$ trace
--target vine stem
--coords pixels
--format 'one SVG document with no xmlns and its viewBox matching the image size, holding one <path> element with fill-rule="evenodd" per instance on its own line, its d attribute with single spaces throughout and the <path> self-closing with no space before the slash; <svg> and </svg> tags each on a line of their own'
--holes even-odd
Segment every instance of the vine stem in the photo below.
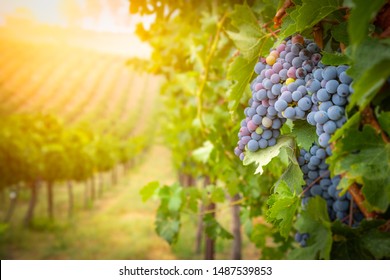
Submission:
<svg viewBox="0 0 390 280">
<path fill-rule="evenodd" d="M 276 13 L 273 20 L 275 26 L 278 27 L 281 25 L 282 21 L 282 20 L 286 15 L 287 14 L 286 10 L 290 7 L 294 5 L 294 3 L 290 0 L 286 0 L 279 10 Z"/>
<path fill-rule="evenodd" d="M 244 197 L 240 199 L 233 202 L 230 202 L 228 205 L 219 207 L 219 209 L 215 210 L 206 210 L 197 214 L 197 216 L 203 216 L 207 214 L 211 214 L 221 212 L 225 210 L 230 207 L 237 205 L 241 205 L 243 203 L 248 199 Z"/>
<path fill-rule="evenodd" d="M 362 112 L 362 123 L 365 124 L 369 124 L 373 127 L 374 127 L 377 132 L 380 133 L 382 138 L 385 143 L 390 143 L 390 139 L 389 138 L 381 128 L 381 127 L 376 118 L 371 107 L 369 106 L 367 106 Z"/>
<path fill-rule="evenodd" d="M 349 226 L 351 227 L 353 223 L 353 205 L 354 201 L 353 198 L 350 202 L 349 221 Z"/>
<path fill-rule="evenodd" d="M 206 58 L 204 69 L 200 85 L 196 94 L 197 98 L 198 105 L 197 108 L 197 116 L 200 121 L 200 125 L 204 130 L 205 126 L 202 114 L 203 110 L 203 97 L 204 91 L 208 78 L 210 66 L 210 64 L 215 52 L 216 52 L 217 46 L 224 23 L 227 17 L 227 13 L 225 13 L 222 17 L 217 24 L 217 30 L 209 49 L 208 54 Z"/>
<path fill-rule="evenodd" d="M 354 201 L 359 208 L 361 212 L 362 212 L 366 219 L 373 219 L 377 217 L 379 213 L 368 211 L 364 204 L 365 198 L 361 191 L 360 187 L 355 183 L 351 184 L 348 189 L 348 190 L 351 195 L 353 199 L 350 201 Z M 390 142 L 389 138 L 381 128 L 375 116 L 371 107 L 367 106 L 362 112 L 362 124 L 368 124 L 372 126 L 378 133 L 381 133 L 381 137 L 386 144 Z M 345 174 L 342 174 L 341 177 L 345 177 Z"/>
<path fill-rule="evenodd" d="M 357 205 L 367 219 L 373 219 L 377 217 L 379 215 L 375 212 L 372 212 L 368 211 L 364 204 L 365 199 L 361 191 L 361 190 L 356 183 L 354 183 L 349 187 L 349 191 Z M 381 128 L 377 120 L 374 115 L 372 108 L 368 105 L 362 112 L 362 124 L 368 124 L 372 126 L 379 133 L 381 133 L 382 140 L 386 143 L 390 143 L 389 138 L 384 132 Z"/>
<path fill-rule="evenodd" d="M 376 217 L 377 217 L 377 214 L 375 212 L 371 212 L 367 210 L 364 204 L 364 200 L 365 200 L 364 196 L 362 194 L 360 189 L 356 183 L 353 183 L 349 188 L 348 190 L 350 193 L 353 199 L 354 200 L 361 211 L 366 218 L 367 219 L 372 219 Z"/>
</svg>

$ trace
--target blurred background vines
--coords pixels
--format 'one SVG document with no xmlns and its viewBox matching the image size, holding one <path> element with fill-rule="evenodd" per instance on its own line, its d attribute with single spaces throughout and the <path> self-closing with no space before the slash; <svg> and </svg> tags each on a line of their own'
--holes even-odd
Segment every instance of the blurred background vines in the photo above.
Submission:
<svg viewBox="0 0 390 280">
<path fill-rule="evenodd" d="M 196 253 L 203 252 L 204 259 L 214 259 L 219 240 L 228 239 L 231 245 L 231 259 L 241 259 L 243 237 L 240 232 L 242 227 L 249 241 L 257 246 L 263 259 L 297 258 L 312 259 L 320 258 L 363 259 L 390 258 L 389 212 L 390 198 L 389 92 L 390 56 L 389 39 L 389 2 L 384 0 L 372 1 L 348 0 L 306 0 L 282 1 L 276 0 L 240 1 L 151 1 L 130 1 L 130 12 L 150 19 L 149 24 L 139 23 L 136 29 L 137 36 L 152 46 L 151 60 L 144 65 L 147 70 L 165 76 L 165 81 L 161 90 L 163 112 L 154 120 L 164 141 L 171 149 L 178 180 L 172 186 L 153 181 L 142 189 L 141 194 L 144 200 L 156 198 L 160 201 L 155 223 L 157 233 L 172 245 L 182 238 L 183 219 L 191 219 L 197 228 L 191 243 Z M 353 87 L 354 93 L 347 108 L 347 121 L 333 139 L 333 155 L 327 160 L 332 176 L 342 175 L 342 188 L 346 191 L 355 190 L 361 206 L 367 215 L 365 221 L 357 228 L 352 229 L 338 222 L 330 222 L 324 202 L 319 199 L 312 200 L 307 209 L 301 208 L 300 195 L 303 174 L 299 168 L 294 168 L 297 151 L 315 139 L 315 131 L 302 127 L 294 127 L 287 121 L 281 132 L 292 141 L 267 148 L 255 161 L 263 171 L 255 175 L 255 165 L 244 166 L 233 153 L 244 109 L 251 95 L 249 83 L 255 78 L 254 68 L 259 59 L 268 55 L 270 48 L 279 44 L 283 39 L 297 34 L 312 39 L 322 48 L 323 62 L 329 65 L 347 64 L 351 66 L 347 73 L 354 79 Z M 297 230 L 309 233 L 311 241 L 302 249 L 292 239 Z M 231 225 L 220 224 L 220 218 L 231 214 Z M 281 191 L 280 185 L 287 185 L 287 191 Z"/>
</svg>

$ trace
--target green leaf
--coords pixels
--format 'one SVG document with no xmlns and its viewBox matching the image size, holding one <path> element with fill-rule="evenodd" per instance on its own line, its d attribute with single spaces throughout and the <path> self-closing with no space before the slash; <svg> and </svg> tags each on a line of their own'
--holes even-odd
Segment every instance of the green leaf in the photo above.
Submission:
<svg viewBox="0 0 390 280">
<path fill-rule="evenodd" d="M 227 79 L 233 81 L 233 84 L 229 87 L 228 91 L 229 109 L 231 111 L 235 111 L 245 91 L 246 90 L 250 91 L 249 87 L 249 83 L 252 79 L 252 75 L 254 72 L 254 68 L 258 60 L 257 56 L 251 59 L 253 60 L 248 61 L 241 55 L 234 59 L 232 63 L 228 67 Z"/>
<path fill-rule="evenodd" d="M 377 259 L 381 259 L 385 257 L 390 259 L 390 233 L 388 232 L 382 232 L 377 229 L 373 229 L 362 236 L 362 240 L 363 246 L 369 250 L 374 256 Z"/>
<path fill-rule="evenodd" d="M 291 162 L 288 167 L 286 171 L 283 173 L 278 182 L 276 182 L 275 186 L 275 190 L 276 192 L 278 188 L 280 183 L 284 182 L 289 188 L 291 192 L 296 193 L 300 193 L 302 190 L 302 186 L 306 184 L 303 178 L 303 173 L 298 163 Z"/>
<path fill-rule="evenodd" d="M 176 219 L 162 219 L 161 217 L 157 216 L 156 223 L 156 231 L 160 237 L 161 236 L 164 239 L 170 244 L 175 243 L 177 240 L 178 235 L 180 228 L 180 221 Z"/>
<path fill-rule="evenodd" d="M 377 0 L 373 1 L 359 0 L 345 0 L 344 4 L 352 9 L 348 21 L 348 30 L 351 44 L 358 44 L 362 42 L 368 34 L 369 23 L 373 20 L 377 13 L 380 9 L 388 0 Z"/>
<path fill-rule="evenodd" d="M 350 259 L 356 260 L 357 259 L 375 259 L 390 258 L 390 233 L 380 231 L 379 227 L 384 224 L 384 220 L 378 220 L 368 221 L 364 220 L 357 228 L 352 228 L 344 224 L 339 221 L 335 221 L 332 226 L 332 230 L 334 234 L 334 239 L 332 247 L 332 259 L 341 259 L 345 260 Z"/>
<path fill-rule="evenodd" d="M 216 240 L 218 236 L 224 239 L 232 239 L 233 237 L 227 230 L 222 227 L 211 213 L 207 213 L 209 214 L 204 215 L 203 220 L 205 224 L 205 231 L 208 237 L 209 236 L 211 239 Z"/>
<path fill-rule="evenodd" d="M 299 14 L 296 19 L 297 19 L 296 23 L 299 31 L 302 31 L 313 26 L 333 12 L 339 9 L 341 5 L 341 0 L 304 0 L 300 9 L 299 10 Z"/>
<path fill-rule="evenodd" d="M 168 209 L 172 212 L 178 212 L 181 207 L 183 202 L 182 193 L 182 188 L 178 186 L 174 187 L 176 188 L 172 188 L 172 189 L 168 204 Z"/>
<path fill-rule="evenodd" d="M 297 120 L 293 122 L 292 136 L 293 134 L 296 138 L 297 143 L 299 147 L 306 149 L 304 150 L 309 150 L 313 143 L 315 143 L 317 139 L 316 129 L 315 126 L 310 125 L 306 120 Z"/>
<path fill-rule="evenodd" d="M 294 138 L 287 136 L 279 137 L 275 146 L 269 147 L 265 149 L 262 149 L 256 152 L 252 152 L 248 151 L 245 152 L 245 157 L 243 163 L 244 165 L 248 165 L 252 163 L 256 163 L 257 167 L 255 173 L 261 175 L 263 172 L 263 167 L 267 165 L 273 158 L 278 156 L 282 149 L 286 150 L 290 157 L 290 158 L 294 158 L 295 145 Z"/>
<path fill-rule="evenodd" d="M 207 163 L 209 159 L 210 155 L 214 148 L 214 145 L 209 141 L 207 141 L 203 143 L 203 146 L 197 149 L 192 152 L 192 156 L 198 161 L 203 163 Z"/>
<path fill-rule="evenodd" d="M 171 186 L 164 186 L 159 190 L 158 194 L 161 200 L 160 206 L 157 210 L 156 220 L 155 222 L 156 228 L 156 232 L 164 239 L 171 244 L 177 241 L 177 239 L 181 225 L 180 220 L 180 209 L 183 203 L 182 189 L 179 185 L 175 184 Z"/>
<path fill-rule="evenodd" d="M 227 79 L 233 82 L 228 91 L 229 109 L 230 111 L 234 111 L 237 107 L 246 89 L 249 90 L 249 83 L 252 79 L 254 68 L 260 55 L 269 51 L 272 46 L 273 42 L 270 34 L 266 33 L 261 29 L 257 19 L 248 5 L 244 4 L 245 5 L 235 5 L 234 11 L 229 15 L 232 25 L 235 29 L 235 31 L 227 31 L 228 35 L 234 43 L 240 52 L 240 55 L 233 60 L 229 65 L 227 76 Z"/>
<path fill-rule="evenodd" d="M 261 253 L 261 260 L 279 260 L 284 259 L 287 251 L 291 248 L 291 244 L 292 238 L 286 239 L 280 236 L 279 232 L 275 232 L 274 228 L 269 226 L 268 224 L 254 224 L 253 230 L 249 236 L 251 241 L 256 247 L 260 249 Z M 272 246 L 269 245 L 271 242 Z"/>
<path fill-rule="evenodd" d="M 223 189 L 224 188 L 218 187 L 213 187 L 211 190 L 210 194 L 210 198 L 212 202 L 217 203 L 221 203 L 225 201 L 225 193 Z"/>
<path fill-rule="evenodd" d="M 316 197 L 310 198 L 305 210 L 301 212 L 296 223 L 296 229 L 301 233 L 308 233 L 309 237 L 307 241 L 307 246 L 303 248 L 298 248 L 292 251 L 289 255 L 289 259 L 329 259 L 332 245 L 332 238 L 331 223 L 330 223 L 327 211 L 327 206 L 325 200 L 317 196 Z"/>
<path fill-rule="evenodd" d="M 390 203 L 390 144 L 384 142 L 380 134 L 371 125 L 365 125 L 361 132 L 356 125 L 344 131 L 344 137 L 337 141 L 331 157 L 329 157 L 328 162 L 332 171 L 336 174 L 341 174 L 345 173 L 345 177 L 358 183 L 363 185 L 362 191 L 369 205 L 369 209 L 384 212 L 389 207 Z"/>
<path fill-rule="evenodd" d="M 356 104 L 361 108 L 365 108 L 371 101 L 385 82 L 390 75 L 390 59 L 379 62 L 373 67 L 365 71 L 363 75 L 359 77 L 353 85 L 354 93 L 351 95 L 349 108 Z"/>
<path fill-rule="evenodd" d="M 339 65 L 346 64 L 346 65 L 350 64 L 350 58 L 347 56 L 343 54 L 339 53 L 331 53 L 323 51 L 322 54 L 322 62 L 327 65 L 334 65 L 338 66 Z"/>
<path fill-rule="evenodd" d="M 376 111 L 376 115 L 380 125 L 383 130 L 389 135 L 390 135 L 390 112 L 380 112 Z"/>
<path fill-rule="evenodd" d="M 267 203 L 269 205 L 269 209 L 267 212 L 267 221 L 271 223 L 279 229 L 281 236 L 287 239 L 290 233 L 291 228 L 298 208 L 300 203 L 300 200 L 296 193 L 291 191 L 289 187 L 284 180 L 279 183 L 275 193 L 271 195 Z"/>
<path fill-rule="evenodd" d="M 349 45 L 348 30 L 348 23 L 346 22 L 341 22 L 341 23 L 337 25 L 332 28 L 331 33 L 333 37 L 336 41 L 340 42 L 346 45 Z M 323 62 L 326 64 L 329 64 L 327 63 Z M 344 64 L 345 62 L 341 63 Z"/>
<path fill-rule="evenodd" d="M 341 0 L 304 0 L 300 6 L 297 2 L 295 6 L 287 11 L 288 15 L 283 21 L 281 33 L 278 35 L 282 38 L 289 36 L 295 33 L 300 32 L 312 27 L 320 21 L 335 11 L 338 10 L 341 5 Z"/>
<path fill-rule="evenodd" d="M 186 203 L 186 208 L 190 210 L 195 213 L 198 211 L 199 201 L 201 198 L 202 197 L 200 189 L 199 189 L 196 187 L 187 187 L 183 189 L 185 191 Z"/>
<path fill-rule="evenodd" d="M 242 5 L 235 5 L 234 11 L 230 14 L 231 24 L 235 27 L 237 31 L 227 31 L 228 36 L 231 38 L 236 46 L 247 61 L 252 61 L 254 57 L 258 58 L 261 53 L 261 49 L 265 49 L 269 50 L 269 48 L 273 43 L 268 41 L 272 34 L 265 34 L 258 23 L 256 18 L 251 9 L 247 4 Z"/>
<path fill-rule="evenodd" d="M 160 186 L 158 181 L 152 181 L 154 182 L 150 182 L 146 185 L 140 190 L 140 194 L 142 198 L 142 201 L 145 202 L 151 198 L 155 193 L 156 191 L 159 187 Z"/>
<path fill-rule="evenodd" d="M 356 112 L 351 118 L 350 117 L 347 121 L 341 128 L 337 129 L 335 133 L 333 135 L 330 140 L 330 142 L 334 142 L 344 135 L 345 135 L 345 131 L 346 131 L 352 127 L 355 127 L 360 124 L 361 116 L 360 112 Z"/>
<path fill-rule="evenodd" d="M 347 72 L 354 80 L 353 85 L 354 92 L 351 96 L 348 108 L 351 108 L 356 105 L 362 108 L 366 107 L 370 102 L 388 77 L 390 72 L 390 44 L 388 41 L 371 38 L 368 38 L 358 45 L 357 45 L 351 55 L 352 64 L 350 68 Z"/>
</svg>

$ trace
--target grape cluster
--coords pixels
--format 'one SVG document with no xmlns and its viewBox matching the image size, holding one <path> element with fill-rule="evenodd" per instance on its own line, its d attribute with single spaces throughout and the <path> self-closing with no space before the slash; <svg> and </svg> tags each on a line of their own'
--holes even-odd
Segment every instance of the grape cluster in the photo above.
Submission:
<svg viewBox="0 0 390 280">
<path fill-rule="evenodd" d="M 333 66 L 326 66 L 323 68 L 316 69 L 313 73 L 313 78 L 307 83 L 320 83 L 321 87 L 317 89 L 317 87 L 311 90 L 311 98 L 313 103 L 313 107 L 311 111 L 307 116 L 307 122 L 316 127 L 316 132 L 319 137 L 318 140 L 319 144 L 323 147 L 327 147 L 332 134 L 346 122 L 345 111 L 345 107 L 348 102 L 348 98 L 352 91 L 351 84 L 352 80 L 345 72 L 348 68 L 348 66 L 342 65 L 337 67 Z"/>
<path fill-rule="evenodd" d="M 310 197 L 319 196 L 326 200 L 329 217 L 331 221 L 338 220 L 346 224 L 350 224 L 352 221 L 352 226 L 355 227 L 364 219 L 364 216 L 357 206 L 357 205 L 352 202 L 352 197 L 348 191 L 346 194 L 341 195 L 341 190 L 336 189 L 341 179 L 339 175 L 331 178 L 328 166 L 325 161 L 326 157 L 331 153 L 330 146 L 326 148 L 313 144 L 309 151 L 302 149 L 298 158 L 298 162 L 304 175 L 304 179 L 306 184 L 303 188 L 304 196 L 302 199 L 302 207 L 305 207 Z M 295 240 L 303 247 L 307 246 L 307 241 L 310 236 L 306 233 L 297 232 L 295 235 Z"/>
<path fill-rule="evenodd" d="M 320 48 L 313 41 L 296 36 L 283 42 L 277 47 L 271 50 L 269 55 L 258 62 L 255 67 L 256 77 L 251 84 L 252 96 L 249 101 L 248 106 L 244 111 L 245 116 L 238 134 L 239 140 L 235 149 L 235 153 L 242 161 L 245 156 L 245 148 L 252 153 L 276 144 L 276 140 L 280 134 L 280 129 L 287 119 L 292 120 L 306 120 L 310 125 L 315 126 L 319 144 L 313 144 L 309 151 L 301 150 L 298 160 L 306 183 L 302 203 L 304 208 L 311 196 L 320 196 L 326 200 L 330 219 L 333 221 L 337 219 L 354 226 L 358 225 L 364 217 L 355 204 L 351 203 L 352 199 L 349 193 L 341 196 L 337 187 L 340 181 L 340 176 L 330 177 L 328 166 L 325 161 L 327 157 L 331 155 L 330 139 L 333 133 L 346 122 L 345 107 L 352 92 L 352 80 L 346 73 L 348 66 L 344 65 L 336 66 L 323 65 Z M 297 233 L 295 238 L 304 247 L 310 235 L 304 233 Z"/>
<path fill-rule="evenodd" d="M 276 144 L 276 140 L 280 134 L 280 128 L 287 119 L 306 119 L 309 113 L 312 109 L 313 103 L 310 93 L 313 87 L 317 92 L 321 87 L 320 82 L 313 82 L 313 71 L 317 69 L 320 62 L 321 56 L 319 47 L 310 40 L 300 38 L 295 42 L 291 39 L 279 45 L 276 49 L 272 49 L 269 55 L 257 63 L 255 67 L 255 71 L 258 75 L 251 84 L 252 96 L 248 103 L 248 107 L 244 109 L 245 118 L 241 123 L 241 127 L 238 134 L 239 140 L 234 152 L 242 161 L 245 156 L 245 147 L 252 152 L 272 146 Z M 308 83 L 310 87 L 308 91 Z"/>
<path fill-rule="evenodd" d="M 341 179 L 339 175 L 330 179 L 330 173 L 327 165 L 325 161 L 329 147 L 325 149 L 315 144 L 308 151 L 301 149 L 298 159 L 298 162 L 303 173 L 306 185 L 304 187 L 304 197 L 302 200 L 302 206 L 304 207 L 310 197 L 319 196 L 326 200 L 328 208 L 328 213 L 331 220 L 333 221 L 337 219 L 343 221 L 341 222 L 349 223 L 349 212 L 352 210 L 353 216 L 353 225 L 357 225 L 361 221 L 363 217 L 356 204 L 352 204 L 352 209 L 351 208 L 351 202 L 352 198 L 349 192 L 340 196 L 341 190 L 336 189 Z"/>
</svg>

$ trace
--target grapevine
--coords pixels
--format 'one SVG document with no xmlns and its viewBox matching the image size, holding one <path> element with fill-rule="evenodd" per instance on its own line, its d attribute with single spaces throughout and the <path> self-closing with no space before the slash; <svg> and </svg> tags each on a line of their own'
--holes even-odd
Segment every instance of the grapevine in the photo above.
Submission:
<svg viewBox="0 0 390 280">
<path fill-rule="evenodd" d="M 240 197 L 242 223 L 250 226 L 247 235 L 262 250 L 264 258 L 320 259 L 355 258 L 389 259 L 389 246 L 377 251 L 370 245 L 382 243 L 376 235 L 388 241 L 387 224 L 390 203 L 388 110 L 389 92 L 387 84 L 390 63 L 389 44 L 385 37 L 388 31 L 388 23 L 383 19 L 389 6 L 383 0 L 365 4 L 360 1 L 305 1 L 263 1 L 261 6 L 251 1 L 245 4 L 227 0 L 223 6 L 201 1 L 198 7 L 186 2 L 179 7 L 168 2 L 164 8 L 178 17 L 157 20 L 150 30 L 142 29 L 141 38 L 161 38 L 173 30 L 185 38 L 190 31 L 189 40 L 181 40 L 174 34 L 170 38 L 181 42 L 180 52 L 171 44 L 152 39 L 154 50 L 152 69 L 168 78 L 163 90 L 169 125 L 164 126 L 164 136 L 172 149 L 178 170 L 211 184 L 201 191 L 195 184 L 182 189 L 188 200 L 213 205 L 213 215 L 190 208 L 210 226 L 206 235 L 212 238 L 232 238 L 219 225 L 217 204 L 223 202 L 222 189 L 230 195 Z M 177 242 L 180 228 L 170 228 L 172 235 L 168 236 L 160 225 L 164 222 L 179 221 L 189 207 L 183 203 L 177 211 L 164 216 L 167 199 L 159 194 L 166 186 L 159 185 L 154 193 L 161 198 L 157 232 L 170 243 Z M 363 249 L 349 256 L 343 249 L 355 246 Z M 278 244 L 272 249 L 266 246 L 266 237 Z M 186 105 L 178 109 L 177 100 Z M 206 14 L 213 18 L 212 23 L 206 20 Z M 199 16 L 199 28 L 193 26 Z M 177 186 L 170 186 L 173 195 Z M 224 85 L 226 78 L 232 83 Z M 383 155 L 383 161 L 375 160 Z"/>
</svg>

